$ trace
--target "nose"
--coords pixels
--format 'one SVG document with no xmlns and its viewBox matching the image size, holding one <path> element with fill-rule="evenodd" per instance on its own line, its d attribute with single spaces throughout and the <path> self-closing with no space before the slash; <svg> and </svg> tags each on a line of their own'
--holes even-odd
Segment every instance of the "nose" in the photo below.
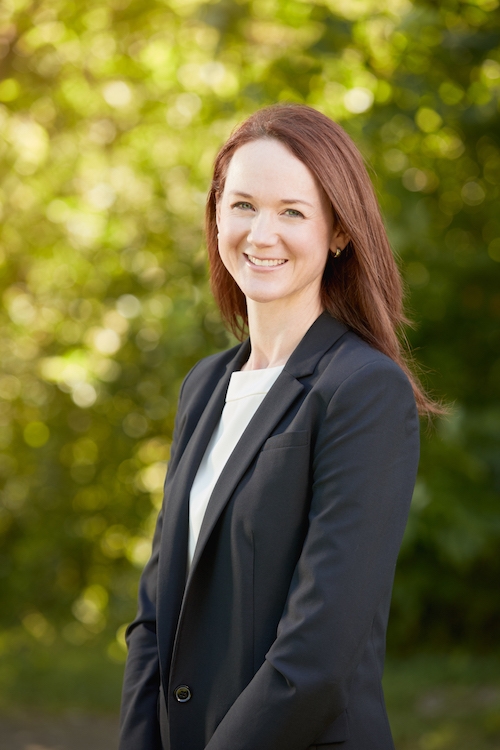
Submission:
<svg viewBox="0 0 500 750">
<path fill-rule="evenodd" d="M 248 242 L 255 247 L 270 247 L 276 244 L 277 238 L 276 228 L 272 217 L 266 213 L 260 212 L 253 217 L 251 224 L 249 233 L 247 237 Z"/>
</svg>

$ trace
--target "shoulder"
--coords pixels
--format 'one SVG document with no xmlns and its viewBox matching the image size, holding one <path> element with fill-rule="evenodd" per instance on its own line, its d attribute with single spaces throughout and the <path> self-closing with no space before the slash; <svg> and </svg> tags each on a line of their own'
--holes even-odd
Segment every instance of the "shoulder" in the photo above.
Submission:
<svg viewBox="0 0 500 750">
<path fill-rule="evenodd" d="M 313 390 L 321 403 L 321 425 L 319 429 L 318 447 L 329 446 L 333 439 L 337 445 L 348 438 L 385 442 L 391 436 L 396 439 L 401 449 L 418 452 L 419 419 L 412 386 L 406 374 L 396 362 L 386 355 L 372 347 L 355 334 L 349 331 L 325 355 L 319 363 L 320 374 Z"/>
<path fill-rule="evenodd" d="M 319 363 L 320 376 L 317 383 L 323 392 L 324 399 L 328 402 L 338 395 L 349 393 L 363 395 L 368 393 L 393 400 L 394 396 L 403 397 L 407 402 L 414 403 L 413 389 L 407 375 L 396 362 L 386 355 L 368 344 L 352 331 L 347 331 L 332 349 L 327 352 Z"/>
</svg>

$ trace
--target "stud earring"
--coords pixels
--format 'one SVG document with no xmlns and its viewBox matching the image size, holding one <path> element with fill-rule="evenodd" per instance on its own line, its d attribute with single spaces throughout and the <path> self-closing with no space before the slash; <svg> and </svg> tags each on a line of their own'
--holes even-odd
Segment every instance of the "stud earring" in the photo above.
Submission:
<svg viewBox="0 0 500 750">
<path fill-rule="evenodd" d="M 342 252 L 342 248 L 337 247 L 335 253 L 333 253 L 334 257 L 334 258 L 338 258 Z"/>
</svg>

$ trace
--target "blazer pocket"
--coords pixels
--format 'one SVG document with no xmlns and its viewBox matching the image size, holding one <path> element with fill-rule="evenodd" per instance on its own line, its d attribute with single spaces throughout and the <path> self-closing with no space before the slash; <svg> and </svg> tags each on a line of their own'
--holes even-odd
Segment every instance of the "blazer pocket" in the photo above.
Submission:
<svg viewBox="0 0 500 750">
<path fill-rule="evenodd" d="M 349 731 L 347 715 L 347 711 L 343 711 L 321 736 L 312 747 L 318 747 L 318 750 L 325 750 L 330 744 L 341 743 L 348 739 L 349 735 Z"/>
<path fill-rule="evenodd" d="M 286 432 L 274 435 L 267 439 L 262 448 L 262 451 L 278 448 L 299 447 L 308 445 L 310 440 L 309 430 L 302 430 L 304 431 Z"/>
</svg>

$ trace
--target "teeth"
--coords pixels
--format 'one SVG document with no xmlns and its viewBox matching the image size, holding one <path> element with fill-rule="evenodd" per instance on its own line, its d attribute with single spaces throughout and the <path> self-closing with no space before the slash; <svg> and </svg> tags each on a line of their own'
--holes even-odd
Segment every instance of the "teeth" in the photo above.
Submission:
<svg viewBox="0 0 500 750">
<path fill-rule="evenodd" d="M 254 264 L 258 266 L 274 266 L 283 265 L 287 261 L 284 259 L 259 259 L 253 256 L 248 255 L 249 260 Z"/>
</svg>

